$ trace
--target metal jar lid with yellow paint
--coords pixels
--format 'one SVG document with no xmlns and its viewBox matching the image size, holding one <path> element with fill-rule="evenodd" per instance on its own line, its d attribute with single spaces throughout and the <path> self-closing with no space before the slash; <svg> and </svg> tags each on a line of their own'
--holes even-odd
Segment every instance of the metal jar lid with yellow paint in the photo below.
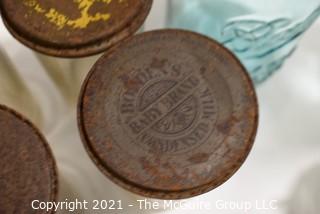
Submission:
<svg viewBox="0 0 320 214">
<path fill-rule="evenodd" d="M 2 16 L 5 24 L 14 37 L 30 48 L 48 55 L 63 57 L 76 57 L 92 55 L 102 52 L 124 39 L 135 33 L 141 27 L 149 12 L 152 4 L 152 0 L 49 0 L 1 0 L 0 5 Z"/>
</svg>

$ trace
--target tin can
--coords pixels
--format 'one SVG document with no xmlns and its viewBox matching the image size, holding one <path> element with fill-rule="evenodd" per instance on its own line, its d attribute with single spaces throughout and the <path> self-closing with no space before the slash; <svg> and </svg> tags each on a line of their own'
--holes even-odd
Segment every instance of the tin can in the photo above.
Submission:
<svg viewBox="0 0 320 214">
<path fill-rule="evenodd" d="M 48 55 L 52 55 L 62 57 L 76 57 L 93 55 L 106 50 L 117 43 L 132 35 L 140 28 L 148 14 L 152 4 L 152 0 L 75 0 L 71 1 L 57 0 L 4 0 L 0 2 L 1 13 L 5 24 L 14 37 L 30 48 Z"/>
<path fill-rule="evenodd" d="M 41 202 L 52 202 L 56 200 L 57 194 L 57 173 L 55 161 L 48 144 L 44 138 L 36 128 L 27 120 L 22 116 L 14 111 L 2 105 L 0 107 L 0 164 L 1 168 L 0 173 L 0 213 L 54 213 L 54 211 L 48 211 L 39 209 L 35 210 Z"/>
<path fill-rule="evenodd" d="M 127 190 L 147 197 L 163 199 L 182 199 L 205 193 L 224 183 L 240 168 L 250 151 L 255 138 L 258 121 L 258 105 L 253 85 L 244 68 L 232 53 L 213 40 L 195 33 L 179 30 L 160 30 L 140 34 L 127 40 L 100 58 L 89 73 L 83 86 L 78 105 L 78 123 L 83 142 L 91 158 L 102 172 L 113 181 Z"/>
</svg>

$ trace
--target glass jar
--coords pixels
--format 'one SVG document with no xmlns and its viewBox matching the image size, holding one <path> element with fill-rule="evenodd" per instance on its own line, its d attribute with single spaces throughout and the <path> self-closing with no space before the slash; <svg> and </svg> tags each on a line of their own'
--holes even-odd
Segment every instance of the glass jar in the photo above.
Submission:
<svg viewBox="0 0 320 214">
<path fill-rule="evenodd" d="M 169 0 L 167 27 L 180 28 L 196 31 L 202 33 L 215 39 L 227 47 L 238 56 L 249 72 L 256 84 L 261 83 L 282 66 L 286 58 L 290 56 L 295 49 L 299 38 L 311 25 L 316 20 L 320 13 L 320 0 L 308 0 L 308 3 L 297 0 L 280 0 L 276 1 L 258 0 L 188 0 Z"/>
<path fill-rule="evenodd" d="M 6 52 L 0 49 L 0 71 L 1 75 L 0 82 L 0 103 L 5 104 L 10 107 L 20 112 L 27 117 L 34 123 L 38 126 L 43 126 L 43 121 L 42 112 L 38 103 L 29 87 L 25 83 L 22 76 L 18 72 L 8 56 L 7 56 Z"/>
</svg>

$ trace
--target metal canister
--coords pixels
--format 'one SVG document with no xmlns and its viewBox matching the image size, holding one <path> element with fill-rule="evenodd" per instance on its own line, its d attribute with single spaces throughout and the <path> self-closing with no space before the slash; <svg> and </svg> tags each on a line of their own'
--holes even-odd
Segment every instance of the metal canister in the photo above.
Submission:
<svg viewBox="0 0 320 214">
<path fill-rule="evenodd" d="M 103 173 L 113 181 L 127 190 L 147 197 L 163 199 L 182 199 L 205 193 L 224 183 L 240 168 L 251 150 L 255 138 L 258 121 L 258 109 L 256 96 L 253 85 L 244 68 L 232 53 L 216 42 L 199 34 L 178 30 L 159 30 L 140 34 L 127 40 L 99 59 L 88 75 L 82 89 L 78 107 L 78 120 L 83 142 L 91 158 Z"/>
<path fill-rule="evenodd" d="M 2 0 L 0 3 L 1 14 L 5 24 L 14 37 L 27 46 L 37 51 L 50 55 L 62 57 L 76 57 L 92 55 L 106 50 L 117 43 L 132 35 L 140 28 L 148 14 L 152 4 L 152 0 L 75 0 L 71 1 L 59 0 Z"/>
<path fill-rule="evenodd" d="M 39 204 L 45 202 L 52 202 L 56 201 L 57 195 L 57 173 L 55 161 L 49 146 L 44 138 L 36 128 L 27 120 L 22 116 L 14 111 L 2 105 L 0 107 L 0 168 L 0 213 L 54 213 L 50 211 L 39 209 Z"/>
</svg>

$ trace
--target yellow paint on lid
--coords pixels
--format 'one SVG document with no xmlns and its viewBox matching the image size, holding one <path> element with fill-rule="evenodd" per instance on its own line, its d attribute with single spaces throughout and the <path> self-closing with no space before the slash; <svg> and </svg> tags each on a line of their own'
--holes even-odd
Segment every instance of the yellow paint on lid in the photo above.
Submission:
<svg viewBox="0 0 320 214">
<path fill-rule="evenodd" d="M 89 14 L 89 11 L 93 4 L 98 2 L 102 2 L 108 5 L 114 0 L 73 0 L 78 6 L 79 11 L 81 15 L 78 19 L 70 19 L 67 15 L 63 14 L 54 8 L 50 8 L 49 10 L 42 8 L 40 4 L 35 0 L 24 0 L 25 5 L 32 8 L 36 13 L 43 14 L 46 19 L 51 23 L 55 24 L 58 29 L 62 29 L 67 26 L 68 26 L 74 29 L 83 29 L 87 28 L 90 23 L 100 21 L 108 21 L 112 15 L 109 13 L 97 13 L 93 15 Z M 121 3 L 125 0 L 118 0 L 118 3 Z"/>
</svg>

